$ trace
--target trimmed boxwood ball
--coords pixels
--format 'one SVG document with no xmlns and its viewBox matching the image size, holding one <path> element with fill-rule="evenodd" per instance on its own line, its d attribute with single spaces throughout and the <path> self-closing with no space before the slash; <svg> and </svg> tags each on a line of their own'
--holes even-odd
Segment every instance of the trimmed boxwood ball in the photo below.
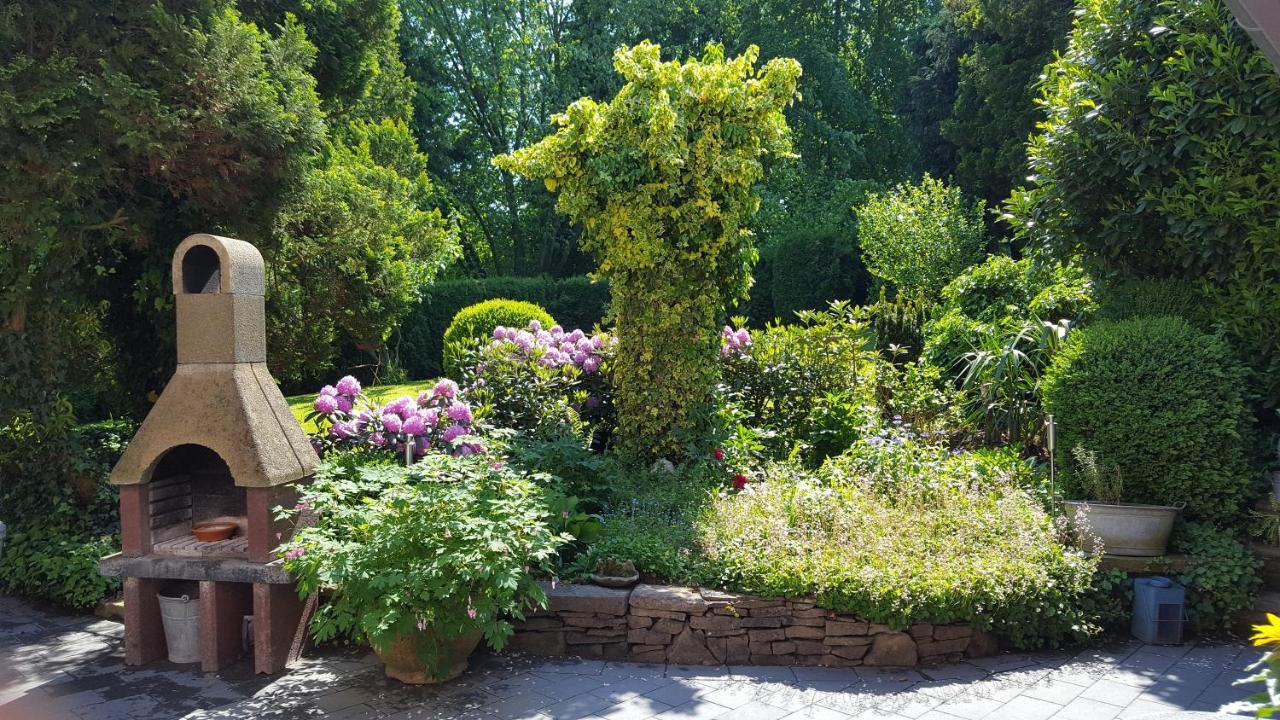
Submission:
<svg viewBox="0 0 1280 720">
<path fill-rule="evenodd" d="M 1236 517 L 1250 492 L 1244 369 L 1218 337 L 1201 332 L 1177 317 L 1146 317 L 1127 320 L 1100 322 L 1072 334 L 1046 374 L 1042 386 L 1044 409 L 1057 417 L 1059 454 L 1066 458 L 1076 445 L 1090 449 L 1120 473 L 1126 502 L 1166 505 L 1185 502 L 1185 517 L 1222 522 Z M 1071 464 L 1065 463 L 1063 477 L 1069 491 L 1074 491 Z"/>
<path fill-rule="evenodd" d="M 525 329 L 531 321 L 536 320 L 546 329 L 557 323 L 546 310 L 534 303 L 499 298 L 487 300 L 464 308 L 456 313 L 443 336 L 443 369 L 448 377 L 458 377 L 456 348 L 458 344 L 468 340 L 489 338 L 496 327 L 501 326 Z"/>
</svg>

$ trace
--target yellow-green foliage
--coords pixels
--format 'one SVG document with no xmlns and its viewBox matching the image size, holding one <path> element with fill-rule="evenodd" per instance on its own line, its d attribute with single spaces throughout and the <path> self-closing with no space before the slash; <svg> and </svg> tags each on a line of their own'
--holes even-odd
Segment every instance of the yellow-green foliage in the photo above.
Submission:
<svg viewBox="0 0 1280 720">
<path fill-rule="evenodd" d="M 752 186 L 763 177 L 763 156 L 791 156 L 789 130 L 783 112 L 795 96 L 801 66 L 793 59 L 777 58 L 756 69 L 757 47 L 726 61 L 721 45 L 708 45 L 702 59 L 662 63 L 658 46 L 646 42 L 615 52 L 614 68 L 628 81 L 613 100 L 604 104 L 583 97 L 553 119 L 560 129 L 536 144 L 493 159 L 496 166 L 544 182 L 549 191 L 558 191 L 557 209 L 583 227 L 582 247 L 596 256 L 600 275 L 610 278 L 620 344 L 614 369 L 620 450 L 633 457 L 678 454 L 704 430 L 709 393 L 717 378 L 718 326 L 726 302 L 745 296 L 757 252 L 745 224 L 760 205 Z"/>
</svg>

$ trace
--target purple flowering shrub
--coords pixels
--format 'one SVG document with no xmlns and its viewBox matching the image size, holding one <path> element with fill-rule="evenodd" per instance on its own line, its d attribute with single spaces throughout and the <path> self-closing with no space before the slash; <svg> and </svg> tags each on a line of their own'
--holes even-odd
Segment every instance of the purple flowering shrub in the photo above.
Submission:
<svg viewBox="0 0 1280 720">
<path fill-rule="evenodd" d="M 723 380 L 720 390 L 730 435 L 747 438 L 761 458 L 782 459 L 798 455 L 812 465 L 841 452 L 876 425 L 881 412 L 877 398 L 877 380 L 881 364 L 869 326 L 857 318 L 851 306 L 837 303 L 828 311 L 799 313 L 799 323 L 787 325 L 774 324 L 753 333 L 727 326 L 720 333 Z"/>
<path fill-rule="evenodd" d="M 404 458 L 410 450 L 414 457 L 421 457 L 429 450 L 460 456 L 483 452 L 484 447 L 476 437 L 475 415 L 466 393 L 452 380 L 442 379 L 416 396 L 406 395 L 381 405 L 374 402 L 362 393 L 361 385 L 354 377 L 345 376 L 335 385 L 323 387 L 313 403 L 314 411 L 310 417 L 320 430 L 311 440 L 322 453 L 332 450 Z"/>
<path fill-rule="evenodd" d="M 491 340 L 473 346 L 463 354 L 460 364 L 462 381 L 472 388 L 470 399 L 485 408 L 489 421 L 496 427 L 510 428 L 537 436 L 566 434 L 608 436 L 612 423 L 612 393 L 609 381 L 609 370 L 617 339 L 600 330 L 590 334 L 578 329 L 567 331 L 557 325 L 545 329 L 536 319 L 523 329 L 500 326 L 494 329 Z"/>
</svg>

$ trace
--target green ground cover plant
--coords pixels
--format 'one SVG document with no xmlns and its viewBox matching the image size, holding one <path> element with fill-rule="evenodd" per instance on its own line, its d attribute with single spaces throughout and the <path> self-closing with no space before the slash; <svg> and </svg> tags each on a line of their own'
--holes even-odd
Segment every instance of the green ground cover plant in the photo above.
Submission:
<svg viewBox="0 0 1280 720">
<path fill-rule="evenodd" d="M 420 658 L 437 674 L 448 668 L 451 639 L 480 631 L 490 646 L 500 650 L 513 630 L 510 620 L 523 618 L 524 611 L 545 606 L 546 596 L 529 569 L 548 571 L 553 556 L 572 537 L 553 531 L 546 521 L 549 512 L 538 484 L 547 480 L 480 456 L 456 457 L 433 452 L 410 467 L 339 460 L 321 466 L 314 482 L 303 489 L 298 507 L 283 512 L 287 518 L 308 514 L 315 522 L 299 530 L 281 550 L 287 569 L 297 577 L 299 593 L 304 596 L 328 587 L 334 593 L 311 621 L 311 632 L 319 642 L 339 637 L 366 638 L 382 651 L 402 637 L 419 637 Z"/>
</svg>

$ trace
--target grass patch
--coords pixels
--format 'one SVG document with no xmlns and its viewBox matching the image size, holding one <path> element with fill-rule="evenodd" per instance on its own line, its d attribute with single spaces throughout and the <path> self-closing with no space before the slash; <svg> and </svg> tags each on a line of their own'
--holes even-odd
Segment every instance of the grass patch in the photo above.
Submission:
<svg viewBox="0 0 1280 720">
<path fill-rule="evenodd" d="M 403 395 L 416 395 L 421 391 L 433 386 L 437 380 L 431 379 L 398 384 L 386 385 L 364 388 L 363 393 L 373 401 L 380 404 Z M 285 397 L 292 413 L 307 433 L 318 432 L 315 423 L 307 421 L 307 417 L 313 410 L 312 405 L 316 397 L 316 392 Z"/>
</svg>

